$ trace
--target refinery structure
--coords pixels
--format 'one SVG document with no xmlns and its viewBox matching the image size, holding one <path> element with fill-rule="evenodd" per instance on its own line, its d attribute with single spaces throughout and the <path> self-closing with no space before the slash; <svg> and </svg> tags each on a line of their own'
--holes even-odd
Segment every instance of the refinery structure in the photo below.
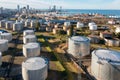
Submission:
<svg viewBox="0 0 120 80">
<path fill-rule="evenodd" d="M 0 9 L 0 80 L 120 80 L 120 24 L 120 19 L 116 18 L 106 17 L 105 15 L 97 14 L 76 14 L 70 15 L 64 10 L 60 6 L 59 8 L 55 5 L 54 5 L 48 9 L 43 10 L 31 8 L 28 4 L 24 7 L 17 5 L 17 9 L 6 9 L 2 7 Z"/>
</svg>

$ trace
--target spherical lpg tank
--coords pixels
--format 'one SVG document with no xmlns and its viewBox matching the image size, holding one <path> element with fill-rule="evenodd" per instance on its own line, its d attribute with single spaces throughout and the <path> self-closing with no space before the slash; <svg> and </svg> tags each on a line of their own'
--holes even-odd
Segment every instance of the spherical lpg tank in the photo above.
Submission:
<svg viewBox="0 0 120 80">
<path fill-rule="evenodd" d="M 12 29 L 13 23 L 12 21 L 7 21 L 6 24 L 6 29 Z"/>
<path fill-rule="evenodd" d="M 34 35 L 34 31 L 32 30 L 26 30 L 23 32 L 23 36 L 30 35 Z"/>
<path fill-rule="evenodd" d="M 69 37 L 68 48 L 68 53 L 72 54 L 74 57 L 82 57 L 90 54 L 90 42 L 88 38 L 81 36 L 74 36 L 70 38 Z"/>
<path fill-rule="evenodd" d="M 24 80 L 45 80 L 46 79 L 48 74 L 48 69 L 47 71 L 48 68 L 47 61 L 44 59 L 40 57 L 31 57 L 33 58 L 29 58 L 24 62 L 22 64 L 22 76 Z"/>
<path fill-rule="evenodd" d="M 37 39 L 35 35 L 28 35 L 23 37 L 23 42 L 24 44 L 34 42 L 38 41 L 37 40 Z"/>
<path fill-rule="evenodd" d="M 33 57 L 41 55 L 40 54 L 40 45 L 37 43 L 28 43 L 24 45 L 23 46 L 23 55 L 26 57 Z"/>
<path fill-rule="evenodd" d="M 1 37 L 1 39 L 5 39 L 9 41 L 13 40 L 12 39 L 12 34 L 10 33 L 3 33 L 0 35 Z"/>
<path fill-rule="evenodd" d="M 97 25 L 90 25 L 89 28 L 91 30 L 97 30 Z"/>
<path fill-rule="evenodd" d="M 19 31 L 23 29 L 23 24 L 21 22 L 17 22 L 13 24 L 13 31 Z"/>
<path fill-rule="evenodd" d="M 84 24 L 80 22 L 77 22 L 77 29 L 79 29 L 85 26 L 84 25 Z"/>
<path fill-rule="evenodd" d="M 92 57 L 91 68 L 91 72 L 94 77 L 98 80 L 119 80 L 120 74 L 120 52 L 115 51 L 111 50 L 103 49 L 97 49 L 99 50 L 94 50 L 92 53 Z"/>
<path fill-rule="evenodd" d="M 71 23 L 69 22 L 64 22 L 64 26 L 66 27 L 70 27 L 71 25 Z"/>
<path fill-rule="evenodd" d="M 2 64 L 2 53 L 0 51 L 0 67 Z"/>
<path fill-rule="evenodd" d="M 2 39 L 0 39 L 0 52 L 3 52 L 8 50 L 8 40 Z"/>
</svg>

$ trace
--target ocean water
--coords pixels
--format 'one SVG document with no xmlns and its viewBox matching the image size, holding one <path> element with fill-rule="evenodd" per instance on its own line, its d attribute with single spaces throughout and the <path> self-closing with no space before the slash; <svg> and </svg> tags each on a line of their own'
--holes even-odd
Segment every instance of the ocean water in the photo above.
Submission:
<svg viewBox="0 0 120 80">
<path fill-rule="evenodd" d="M 99 10 L 85 9 L 65 9 L 67 10 L 64 10 L 70 14 L 96 14 L 96 13 L 109 16 L 120 16 L 120 10 Z"/>
</svg>

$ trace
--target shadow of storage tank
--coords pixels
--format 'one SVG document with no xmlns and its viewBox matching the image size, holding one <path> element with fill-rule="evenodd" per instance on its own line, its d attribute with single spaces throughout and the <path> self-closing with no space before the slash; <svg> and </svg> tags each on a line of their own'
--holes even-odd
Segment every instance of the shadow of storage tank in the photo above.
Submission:
<svg viewBox="0 0 120 80">
<path fill-rule="evenodd" d="M 74 36 L 70 38 L 69 37 L 68 48 L 68 53 L 72 54 L 73 56 L 77 58 L 78 57 L 82 56 L 82 57 L 90 54 L 90 42 L 88 38 L 81 36 Z"/>
<path fill-rule="evenodd" d="M 47 61 L 44 61 L 46 60 L 40 57 L 31 57 L 33 58 L 29 58 L 24 62 L 22 64 L 22 72 L 23 80 L 45 80 L 47 78 L 48 72 L 48 66 Z"/>
<path fill-rule="evenodd" d="M 92 53 L 92 57 L 91 68 L 91 72 L 94 77 L 98 80 L 120 80 L 120 52 L 115 51 L 111 50 L 103 49 L 97 49 L 99 50 L 94 50 Z"/>
</svg>

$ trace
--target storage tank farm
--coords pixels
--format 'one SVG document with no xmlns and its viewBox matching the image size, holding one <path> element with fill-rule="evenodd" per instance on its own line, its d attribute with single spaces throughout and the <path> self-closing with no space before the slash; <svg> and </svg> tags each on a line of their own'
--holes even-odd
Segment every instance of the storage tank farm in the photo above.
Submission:
<svg viewBox="0 0 120 80">
<path fill-rule="evenodd" d="M 24 45 L 23 46 L 23 55 L 28 58 L 31 57 L 39 56 L 40 54 L 40 47 L 39 43 L 28 43 Z"/>
<path fill-rule="evenodd" d="M 72 36 L 74 37 L 70 37 L 68 41 L 68 53 L 72 55 L 77 58 L 86 56 L 90 54 L 90 42 L 88 38 L 81 36 Z"/>
<path fill-rule="evenodd" d="M 44 58 L 38 57 L 32 57 L 30 58 L 29 58 L 25 61 L 22 63 L 22 76 L 24 80 L 46 80 L 48 73 L 48 64 L 46 63 L 48 63 Z"/>
<path fill-rule="evenodd" d="M 96 49 L 98 50 L 94 50 L 92 53 L 91 68 L 91 72 L 94 77 L 98 80 L 119 80 L 120 78 L 120 52 L 112 50 L 102 49 Z"/>
</svg>

